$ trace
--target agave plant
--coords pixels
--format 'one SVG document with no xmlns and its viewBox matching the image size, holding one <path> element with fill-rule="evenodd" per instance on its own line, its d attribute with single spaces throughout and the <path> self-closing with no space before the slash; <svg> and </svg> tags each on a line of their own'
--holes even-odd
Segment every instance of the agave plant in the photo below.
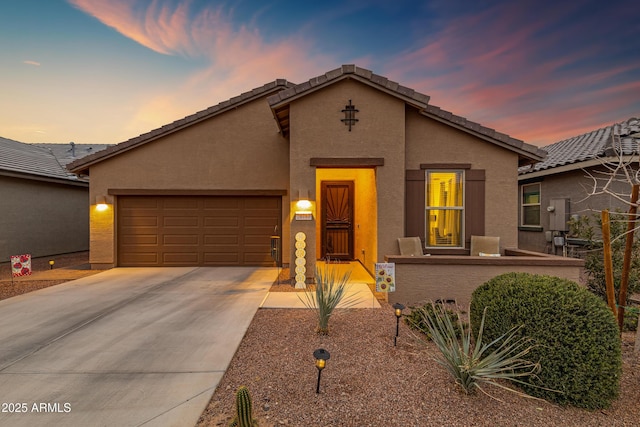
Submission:
<svg viewBox="0 0 640 427">
<path fill-rule="evenodd" d="M 505 380 L 517 383 L 525 384 L 528 377 L 535 376 L 540 369 L 539 364 L 525 359 L 533 347 L 532 340 L 526 337 L 516 338 L 516 334 L 520 327 L 515 327 L 495 340 L 489 343 L 482 342 L 486 308 L 483 315 L 477 337 L 473 342 L 471 326 L 463 323 L 459 315 L 457 329 L 452 320 L 452 316 L 447 315 L 445 307 L 441 304 L 432 303 L 433 310 L 419 309 L 423 320 L 435 344 L 441 352 L 441 357 L 436 357 L 436 361 L 445 368 L 466 393 L 473 393 L 476 389 L 488 395 L 482 385 L 489 384 L 529 397 L 524 393 L 503 384 L 497 380 Z"/>
<path fill-rule="evenodd" d="M 341 275 L 326 263 L 322 270 L 316 267 L 315 274 L 316 285 L 315 292 L 304 292 L 302 297 L 298 293 L 298 297 L 306 307 L 314 310 L 317 316 L 318 324 L 316 331 L 323 336 L 329 334 L 329 320 L 335 308 L 342 302 L 342 308 L 349 308 L 358 303 L 359 299 L 356 294 L 347 297 L 346 292 L 351 271 L 347 271 Z"/>
</svg>

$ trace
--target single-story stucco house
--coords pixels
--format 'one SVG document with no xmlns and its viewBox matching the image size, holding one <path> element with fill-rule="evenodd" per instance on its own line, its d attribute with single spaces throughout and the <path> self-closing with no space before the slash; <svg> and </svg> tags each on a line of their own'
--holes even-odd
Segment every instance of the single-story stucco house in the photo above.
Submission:
<svg viewBox="0 0 640 427">
<path fill-rule="evenodd" d="M 31 254 L 34 258 L 89 250 L 89 185 L 87 181 L 71 173 L 65 168 L 66 164 L 85 155 L 106 147 L 107 145 L 71 144 L 28 144 L 0 137 L 0 210 L 0 262 L 9 262 L 10 255 Z"/>
<path fill-rule="evenodd" d="M 398 237 L 418 236 L 426 254 L 468 257 L 471 235 L 499 236 L 501 248 L 518 247 L 518 167 L 541 161 L 546 154 L 540 149 L 429 104 L 429 97 L 354 65 L 345 65 L 300 84 L 277 80 L 192 115 L 69 164 L 70 171 L 90 178 L 90 262 L 95 269 L 119 266 L 171 266 L 274 265 L 291 266 L 291 276 L 302 274 L 311 279 L 317 259 L 357 260 L 371 273 L 375 263 L 399 254 Z M 272 257 L 271 236 L 277 236 L 278 253 Z M 96 201 L 106 201 L 106 210 L 98 211 Z"/>
<path fill-rule="evenodd" d="M 624 121 L 554 143 L 542 148 L 548 152 L 548 157 L 541 162 L 519 168 L 519 196 L 520 210 L 518 246 L 522 249 L 547 253 L 558 253 L 579 254 L 579 240 L 570 238 L 568 222 L 572 215 L 597 215 L 604 209 L 628 211 L 631 189 L 630 181 L 619 169 L 617 178 L 608 183 L 609 178 L 618 165 L 623 161 L 629 171 L 637 171 L 640 152 L 640 118 L 630 118 Z M 611 194 L 627 195 L 623 201 Z M 606 182 L 611 192 L 602 191 Z"/>
</svg>

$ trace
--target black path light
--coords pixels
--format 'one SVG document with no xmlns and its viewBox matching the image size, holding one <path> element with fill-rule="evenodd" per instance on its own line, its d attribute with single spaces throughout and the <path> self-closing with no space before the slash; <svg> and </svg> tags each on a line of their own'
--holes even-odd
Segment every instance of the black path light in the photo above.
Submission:
<svg viewBox="0 0 640 427">
<path fill-rule="evenodd" d="M 318 374 L 316 392 L 318 395 L 320 388 L 321 371 L 324 369 L 326 365 L 326 361 L 330 359 L 330 353 L 324 349 L 321 348 L 314 351 L 313 355 L 315 359 L 315 365 L 318 370 Z"/>
<path fill-rule="evenodd" d="M 55 263 L 55 261 L 53 260 L 49 260 L 50 270 L 54 268 L 53 267 Z"/>
<path fill-rule="evenodd" d="M 397 342 L 397 338 L 399 335 L 399 322 L 401 315 L 402 317 L 402 312 L 405 308 L 406 307 L 402 304 L 400 303 L 396 303 L 392 306 L 395 310 L 395 314 L 397 322 L 396 327 L 396 334 L 394 338 L 394 346 L 396 346 Z"/>
</svg>

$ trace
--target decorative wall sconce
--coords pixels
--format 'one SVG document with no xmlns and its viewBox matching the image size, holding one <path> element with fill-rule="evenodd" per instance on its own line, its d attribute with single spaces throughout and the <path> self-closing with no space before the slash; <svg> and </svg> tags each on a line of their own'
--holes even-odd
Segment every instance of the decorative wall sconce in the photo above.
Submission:
<svg viewBox="0 0 640 427">
<path fill-rule="evenodd" d="M 106 197 L 102 195 L 98 196 L 96 196 L 96 209 L 99 211 L 104 211 L 108 209 L 108 205 L 106 199 Z"/>
<path fill-rule="evenodd" d="M 326 361 L 330 359 L 330 353 L 324 349 L 321 348 L 314 351 L 313 355 L 315 359 L 315 365 L 318 370 L 318 374 L 316 392 L 318 395 L 320 390 L 320 385 L 321 373 L 323 369 L 324 369 L 326 365 Z"/>
<path fill-rule="evenodd" d="M 341 112 L 345 113 L 345 118 L 341 119 L 344 124 L 348 126 L 349 133 L 352 127 L 355 123 L 359 121 L 359 120 L 355 118 L 355 113 L 359 112 L 352 103 L 352 101 L 350 98 L 349 103 Z"/>
</svg>

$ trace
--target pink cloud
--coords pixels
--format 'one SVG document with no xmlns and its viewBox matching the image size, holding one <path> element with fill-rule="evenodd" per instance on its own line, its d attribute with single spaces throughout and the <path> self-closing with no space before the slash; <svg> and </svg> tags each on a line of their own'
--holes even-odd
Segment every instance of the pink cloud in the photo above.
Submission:
<svg viewBox="0 0 640 427">
<path fill-rule="evenodd" d="M 187 77 L 181 87 L 171 87 L 160 93 L 154 93 L 144 104 L 139 106 L 127 128 L 134 136 L 210 106 L 278 78 L 287 78 L 293 81 L 306 79 L 335 66 L 334 61 L 326 55 L 314 54 L 311 44 L 302 38 L 292 36 L 269 42 L 263 39 L 258 29 L 243 25 L 236 27 L 232 25 L 233 12 L 216 5 L 192 11 L 190 1 L 183 1 L 177 4 L 166 0 L 154 0 L 150 3 L 141 1 L 113 0 L 107 2 L 91 0 L 68 0 L 76 7 L 127 37 L 158 53 L 205 60 L 205 65 Z"/>
<path fill-rule="evenodd" d="M 616 116 L 630 111 L 637 104 L 638 82 L 628 82 L 630 72 L 638 72 L 638 62 L 630 61 L 623 66 L 611 64 L 609 68 L 589 69 L 583 65 L 600 52 L 600 46 L 590 45 L 552 54 L 563 34 L 550 29 L 556 21 L 572 15 L 572 5 L 560 5 L 542 20 L 531 19 L 531 7 L 524 7 L 518 2 L 499 5 L 477 15 L 459 16 L 453 19 L 438 33 L 425 40 L 421 48 L 398 55 L 387 69 L 387 75 L 431 96 L 431 103 L 530 143 L 544 145 L 592 130 L 602 125 L 629 118 Z M 580 21 L 570 19 L 563 22 L 562 30 L 573 35 L 589 30 Z"/>
</svg>

